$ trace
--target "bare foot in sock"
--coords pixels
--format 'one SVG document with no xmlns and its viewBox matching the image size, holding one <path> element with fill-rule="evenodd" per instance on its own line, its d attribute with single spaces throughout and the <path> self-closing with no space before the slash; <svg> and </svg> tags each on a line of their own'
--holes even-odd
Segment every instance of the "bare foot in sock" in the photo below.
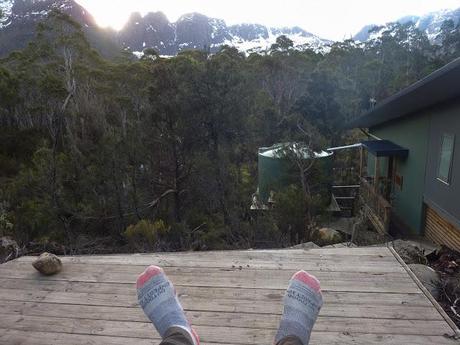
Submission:
<svg viewBox="0 0 460 345">
<path fill-rule="evenodd" d="M 291 279 L 283 300 L 284 304 L 284 309 L 279 328 L 275 340 L 276 345 L 284 338 L 293 336 L 299 338 L 303 345 L 308 345 L 311 332 L 323 303 L 320 284 L 317 278 L 304 271 L 298 271 Z"/>
<path fill-rule="evenodd" d="M 140 305 L 157 330 L 162 338 L 171 332 L 171 329 L 178 328 L 186 331 L 195 345 L 199 345 L 199 338 L 196 333 L 191 327 L 185 315 L 182 307 L 176 295 L 174 287 L 160 267 L 154 266 L 150 266 L 137 278 L 137 286 L 138 300 Z"/>
</svg>

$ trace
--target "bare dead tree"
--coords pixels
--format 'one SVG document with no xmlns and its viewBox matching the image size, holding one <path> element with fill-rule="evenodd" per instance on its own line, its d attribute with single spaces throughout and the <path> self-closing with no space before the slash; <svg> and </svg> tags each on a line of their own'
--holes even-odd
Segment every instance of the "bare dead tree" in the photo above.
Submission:
<svg viewBox="0 0 460 345">
<path fill-rule="evenodd" d="M 295 68 L 291 65 L 290 61 L 277 60 L 276 58 L 273 58 L 270 65 L 268 65 L 261 81 L 263 90 L 267 93 L 275 106 L 275 108 L 278 118 L 277 126 L 281 126 L 284 122 L 288 120 L 294 115 L 292 109 L 305 92 L 306 86 L 306 75 L 302 71 Z"/>
<path fill-rule="evenodd" d="M 70 47 L 63 47 L 63 57 L 64 63 L 63 67 L 64 75 L 64 84 L 67 94 L 60 107 L 56 101 L 50 101 L 49 111 L 46 115 L 48 131 L 52 142 L 51 159 L 49 170 L 50 172 L 50 183 L 53 206 L 58 211 L 61 207 L 58 195 L 58 165 L 57 160 L 60 142 L 61 144 L 63 140 L 63 131 L 65 130 L 71 142 L 71 147 L 76 149 L 76 145 L 73 137 L 71 125 L 65 115 L 67 109 L 75 93 L 76 88 L 76 84 L 74 76 L 72 53 Z M 71 225 L 70 218 L 63 216 L 58 217 L 64 228 L 69 243 L 72 243 Z"/>
<path fill-rule="evenodd" d="M 61 115 L 63 119 L 65 124 L 66 134 L 68 136 L 70 147 L 71 145 L 72 150 L 78 154 L 80 154 L 76 142 L 74 135 L 73 124 L 74 119 L 68 116 L 65 116 L 66 112 L 71 100 L 75 97 L 77 87 L 74 73 L 73 62 L 73 57 L 72 50 L 68 47 L 64 47 L 63 49 L 64 67 L 64 82 L 67 94 L 61 108 Z"/>
<path fill-rule="evenodd" d="M 304 140 L 286 144 L 281 151 L 281 155 L 289 160 L 296 169 L 302 192 L 302 197 L 304 201 L 304 221 L 307 241 L 309 239 L 314 225 L 313 223 L 312 208 L 312 198 L 309 177 L 309 175 L 315 163 L 315 156 L 316 154 L 313 149 L 313 140 L 314 134 L 310 129 L 306 129 L 301 126 L 300 122 L 298 122 L 297 126 L 299 130 L 303 135 Z"/>
</svg>

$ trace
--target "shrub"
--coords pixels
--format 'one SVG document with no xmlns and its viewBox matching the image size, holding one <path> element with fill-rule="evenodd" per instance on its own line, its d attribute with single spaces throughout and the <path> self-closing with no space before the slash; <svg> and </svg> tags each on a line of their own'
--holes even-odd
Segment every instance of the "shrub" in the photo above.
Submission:
<svg viewBox="0 0 460 345">
<path fill-rule="evenodd" d="M 168 233 L 170 229 L 162 219 L 158 220 L 152 223 L 150 220 L 141 219 L 138 223 L 128 226 L 124 233 L 125 236 L 132 247 L 136 250 L 145 251 L 154 249 L 159 237 L 163 236 Z"/>
<path fill-rule="evenodd" d="M 2 236 L 11 235 L 13 228 L 13 224 L 9 214 L 7 210 L 8 206 L 6 202 L 0 202 L 0 237 Z"/>
</svg>

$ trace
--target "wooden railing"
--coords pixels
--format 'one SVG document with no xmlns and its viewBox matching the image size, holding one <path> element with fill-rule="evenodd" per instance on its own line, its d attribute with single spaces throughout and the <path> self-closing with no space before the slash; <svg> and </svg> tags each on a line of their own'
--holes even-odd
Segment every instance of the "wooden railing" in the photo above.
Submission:
<svg viewBox="0 0 460 345">
<path fill-rule="evenodd" d="M 351 185 L 332 185 L 332 193 L 333 205 L 334 201 L 339 210 L 334 210 L 340 212 L 341 217 L 353 217 L 355 214 L 356 199 L 358 198 L 359 194 L 360 184 L 355 184 Z"/>
<path fill-rule="evenodd" d="M 390 222 L 391 212 L 391 206 L 389 202 L 381 195 L 376 190 L 374 185 L 371 185 L 366 179 L 362 178 L 361 179 L 360 196 L 365 210 L 368 217 L 371 222 L 379 232 L 384 233 L 388 233 L 389 226 Z"/>
</svg>

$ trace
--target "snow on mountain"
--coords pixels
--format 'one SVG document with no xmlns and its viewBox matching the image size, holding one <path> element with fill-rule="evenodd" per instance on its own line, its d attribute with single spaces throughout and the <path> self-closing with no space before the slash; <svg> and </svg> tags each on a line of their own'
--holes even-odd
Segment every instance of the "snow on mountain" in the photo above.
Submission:
<svg viewBox="0 0 460 345">
<path fill-rule="evenodd" d="M 11 23 L 12 7 L 13 9 L 14 0 L 0 0 L 0 9 L 1 13 L 0 18 L 0 29 L 1 29 L 10 25 Z"/>
<path fill-rule="evenodd" d="M 294 49 L 302 49 L 311 48 L 320 51 L 322 51 L 326 49 L 328 45 L 332 44 L 332 41 L 322 39 L 299 28 L 269 28 L 262 26 L 254 25 L 249 32 L 241 32 L 238 28 L 232 27 L 230 31 L 231 33 L 231 38 L 223 42 L 223 44 L 236 47 L 239 50 L 248 53 L 259 53 L 268 49 L 276 42 L 277 37 L 284 35 L 294 42 Z M 249 24 L 243 24 L 244 27 Z"/>
<path fill-rule="evenodd" d="M 154 48 L 162 55 L 174 55 L 181 51 L 189 49 L 207 49 L 212 52 L 216 51 L 223 45 L 233 46 L 245 53 L 260 52 L 269 48 L 276 40 L 278 36 L 285 35 L 293 41 L 296 49 L 303 49 L 310 47 L 319 50 L 333 42 L 322 39 L 298 27 L 288 28 L 271 28 L 258 24 L 243 24 L 227 26 L 224 20 L 213 18 L 197 13 L 184 14 L 174 23 L 170 23 L 161 12 L 147 14 L 143 17 L 135 13 L 135 21 L 132 17 L 119 33 L 120 41 L 123 46 L 134 51 L 141 51 L 146 48 Z M 162 35 L 153 35 L 151 31 L 159 32 L 159 21 L 164 31 Z"/>
<path fill-rule="evenodd" d="M 23 0 L 19 1 L 11 0 L 0 0 L 0 9 L 3 15 L 0 19 L 0 29 L 4 29 L 10 25 L 19 24 L 31 24 L 31 22 L 38 22 L 44 20 L 51 10 L 56 9 L 73 17 L 73 19 L 79 22 L 83 25 L 88 25 L 95 26 L 96 24 L 92 16 L 82 7 L 72 0 Z"/>
<path fill-rule="evenodd" d="M 433 42 L 437 42 L 437 39 L 441 30 L 441 27 L 444 21 L 448 20 L 452 20 L 455 25 L 459 23 L 460 17 L 460 8 L 454 10 L 444 10 L 430 13 L 424 16 L 418 18 L 416 22 L 414 19 L 415 26 L 422 31 L 425 31 L 429 39 Z"/>
<path fill-rule="evenodd" d="M 197 13 L 185 14 L 172 24 L 162 12 L 153 12 L 142 16 L 138 13 L 133 13 L 124 27 L 118 32 L 100 29 L 91 15 L 74 0 L 0 0 L 0 57 L 13 50 L 23 48 L 28 41 L 33 38 L 36 24 L 44 19 L 52 9 L 58 9 L 67 14 L 82 25 L 90 40 L 100 46 L 106 45 L 104 41 L 111 41 L 113 51 L 118 46 L 133 51 L 140 52 L 148 48 L 153 48 L 161 55 L 173 56 L 181 51 L 189 49 L 206 49 L 214 52 L 224 45 L 233 46 L 245 53 L 260 52 L 267 51 L 280 35 L 284 35 L 293 41 L 295 49 L 311 48 L 324 53 L 333 42 L 321 38 L 298 27 L 275 28 L 257 24 L 241 24 L 228 26 L 223 19 L 213 18 Z M 452 20 L 456 25 L 460 20 L 460 8 L 456 10 L 444 10 L 430 13 L 423 16 L 408 16 L 401 18 L 396 22 L 403 23 L 413 22 L 415 27 L 426 32 L 432 43 L 436 43 L 444 20 Z M 387 26 L 379 26 L 377 30 L 368 32 L 377 25 L 368 25 L 355 35 L 354 39 L 361 42 L 378 37 Z"/>
<path fill-rule="evenodd" d="M 99 50 L 106 57 L 113 56 L 119 53 L 120 49 L 119 45 L 115 42 L 115 33 L 110 31 L 99 28 L 91 14 L 74 0 L 0 0 L 0 7 L 2 14 L 0 18 L 0 57 L 8 55 L 11 51 L 23 49 L 35 37 L 37 24 L 46 20 L 50 12 L 54 10 L 58 10 L 68 15 L 74 20 L 82 25 L 83 30 L 93 47 Z"/>
<path fill-rule="evenodd" d="M 122 48 L 137 52 L 141 52 L 148 48 L 153 48 L 161 55 L 173 56 L 184 50 L 193 49 L 204 49 L 214 52 L 219 50 L 221 46 L 228 45 L 233 46 L 246 53 L 266 51 L 276 40 L 278 36 L 285 35 L 293 41 L 295 49 L 303 49 L 310 47 L 322 52 L 332 42 L 314 35 L 298 27 L 284 28 L 272 28 L 257 24 L 242 24 L 229 26 L 221 19 L 208 17 L 199 13 L 191 13 L 183 15 L 175 22 L 171 23 L 162 12 L 152 12 L 143 16 L 139 13 L 133 13 L 123 28 L 118 32 L 111 32 L 107 31 L 102 39 L 109 39 Z M 34 36 L 36 24 L 45 19 L 52 9 L 57 9 L 69 15 L 83 26 L 84 31 L 89 35 L 90 41 L 96 41 L 96 45 L 104 46 L 94 18 L 81 6 L 74 0 L 0 0 L 0 7 L 2 14 L 0 21 L 0 56 L 4 56 L 13 50 L 23 48 Z"/>
<path fill-rule="evenodd" d="M 452 20 L 456 26 L 460 20 L 460 8 L 453 10 L 443 10 L 432 12 L 422 16 L 406 16 L 394 21 L 401 24 L 405 24 L 412 22 L 415 28 L 425 32 L 432 43 L 439 43 L 438 39 L 441 29 L 442 24 L 447 20 Z M 390 23 L 382 26 L 372 25 L 368 25 L 364 27 L 354 36 L 355 40 L 363 42 L 368 40 L 377 38 Z M 378 31 L 374 29 L 378 27 Z"/>
</svg>

